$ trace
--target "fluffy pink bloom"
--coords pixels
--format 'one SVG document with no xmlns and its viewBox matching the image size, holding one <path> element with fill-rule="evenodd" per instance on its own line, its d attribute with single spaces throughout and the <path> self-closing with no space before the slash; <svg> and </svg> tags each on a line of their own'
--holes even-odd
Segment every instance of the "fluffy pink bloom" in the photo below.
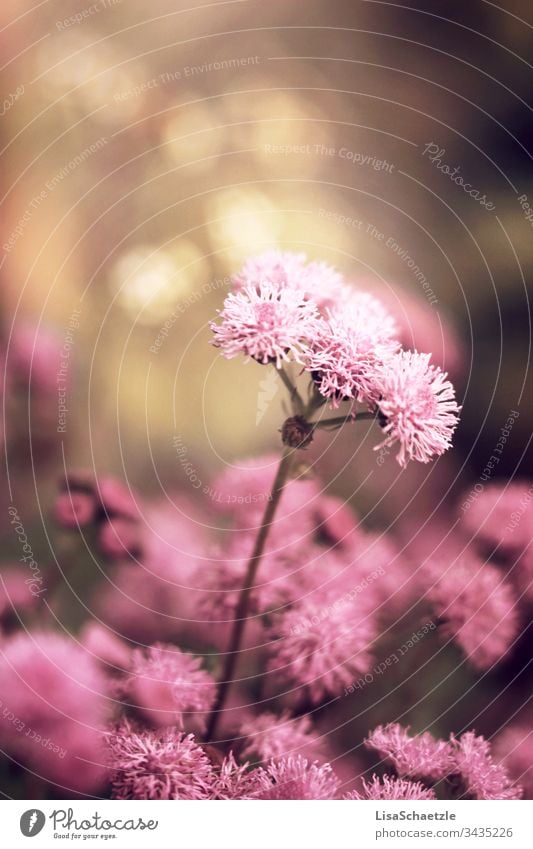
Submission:
<svg viewBox="0 0 533 849">
<path fill-rule="evenodd" d="M 66 528 L 73 529 L 86 526 L 94 520 L 97 510 L 97 502 L 93 494 L 87 492 L 72 490 L 68 490 L 59 494 L 54 505 L 54 517 L 58 524 Z"/>
<path fill-rule="evenodd" d="M 178 641 L 184 630 L 182 618 L 183 591 L 170 582 L 152 574 L 141 566 L 132 567 L 130 563 L 123 562 L 110 568 L 108 580 L 99 584 L 94 594 L 94 609 L 101 622 L 124 638 L 145 644 L 149 644 L 159 640 L 170 641 Z"/>
<path fill-rule="evenodd" d="M 336 406 L 343 400 L 371 401 L 376 399 L 374 384 L 376 369 L 389 359 L 398 346 L 395 336 L 395 324 L 379 302 L 367 293 L 355 293 L 341 310 L 328 312 L 327 317 L 322 320 L 304 357 L 305 369 L 311 372 L 319 392 Z"/>
<path fill-rule="evenodd" d="M 492 548 L 499 546 L 502 552 L 512 555 L 520 553 L 530 541 L 533 535 L 533 484 L 529 481 L 512 482 L 488 484 L 478 493 L 474 490 L 461 497 L 461 512 L 465 529 L 480 543 Z"/>
<path fill-rule="evenodd" d="M 214 775 L 208 798 L 219 800 L 251 799 L 256 798 L 258 793 L 265 787 L 265 778 L 262 770 L 250 770 L 248 763 L 238 765 L 232 752 L 224 759 L 219 768 L 214 770 Z"/>
<path fill-rule="evenodd" d="M 533 799 L 533 731 L 529 725 L 517 723 L 508 727 L 497 737 L 492 746 L 494 760 L 505 768 L 512 779 L 524 787 L 524 798 Z"/>
<path fill-rule="evenodd" d="M 266 506 L 270 498 L 279 461 L 279 454 L 270 454 L 251 459 L 239 460 L 228 466 L 215 477 L 208 491 L 208 496 L 211 500 L 213 508 L 232 517 L 236 530 L 256 530 L 260 524 Z M 282 506 L 271 526 L 270 537 L 280 537 L 284 543 L 290 539 L 301 539 L 312 531 L 316 524 L 313 511 L 318 503 L 320 486 L 314 478 L 298 477 L 288 482 L 282 494 Z"/>
<path fill-rule="evenodd" d="M 277 715 L 266 712 L 253 717 L 242 725 L 240 734 L 247 738 L 245 746 L 242 751 L 242 758 L 256 758 L 262 761 L 267 761 L 305 752 L 309 758 L 315 757 L 321 753 L 322 745 L 317 734 L 313 733 L 311 720 L 307 715 L 296 719 L 287 712 Z"/>
<path fill-rule="evenodd" d="M 114 478 L 108 477 L 104 477 L 98 482 L 97 487 L 98 495 L 106 515 L 113 518 L 117 517 L 134 521 L 139 519 L 140 515 L 138 503 L 138 496 L 122 482 Z"/>
<path fill-rule="evenodd" d="M 464 783 L 467 795 L 473 799 L 491 800 L 519 799 L 522 795 L 522 787 L 512 784 L 504 766 L 494 762 L 491 754 L 489 742 L 481 736 L 476 736 L 474 732 L 466 732 L 457 740 L 453 738 L 454 756 L 457 770 L 460 774 Z"/>
<path fill-rule="evenodd" d="M 278 288 L 267 281 L 256 286 L 248 286 L 235 293 L 229 293 L 225 300 L 223 309 L 220 313 L 221 323 L 212 322 L 210 326 L 214 334 L 213 344 L 220 349 L 228 359 L 243 353 L 263 364 L 271 362 L 280 368 L 283 361 L 295 360 L 300 361 L 308 339 L 315 334 L 318 321 L 318 312 L 314 303 L 306 299 L 298 289 Z"/>
<path fill-rule="evenodd" d="M 177 725 L 181 730 L 191 714 L 202 714 L 193 718 L 203 727 L 206 713 L 210 710 L 215 694 L 216 687 L 213 679 L 206 671 L 201 669 L 201 659 L 182 652 L 174 646 L 158 643 L 145 650 L 137 649 L 133 651 L 129 677 L 124 682 L 124 691 L 139 707 L 146 718 L 156 725 Z"/>
<path fill-rule="evenodd" d="M 376 376 L 375 383 L 380 420 L 387 437 L 376 449 L 399 443 L 398 462 L 404 467 L 410 458 L 425 463 L 442 454 L 451 446 L 451 439 L 458 422 L 459 407 L 456 402 L 453 386 L 442 371 L 429 363 L 430 355 L 407 351 L 402 351 L 389 359 Z"/>
<path fill-rule="evenodd" d="M 15 330 L 11 340 L 8 361 L 8 378 L 12 384 L 26 391 L 30 386 L 32 391 L 39 395 L 53 395 L 57 390 L 57 377 L 60 367 L 62 342 L 58 335 L 52 331 L 42 327 L 34 327 L 28 324 L 23 324 Z"/>
<path fill-rule="evenodd" d="M 261 771 L 265 782 L 265 788 L 257 794 L 256 798 L 267 800 L 322 800 L 333 799 L 338 794 L 339 782 L 329 764 L 320 765 L 316 762 L 312 763 L 301 756 L 295 756 L 272 761 L 266 769 Z"/>
<path fill-rule="evenodd" d="M 4 708 L 0 716 L 0 745 L 17 760 L 19 759 L 37 774 L 71 792 L 94 792 L 104 781 L 102 738 L 109 705 L 107 697 L 108 683 L 97 663 L 71 639 L 53 633 L 37 632 L 30 634 L 20 634 L 5 642 L 0 650 L 0 688 Z"/>
<path fill-rule="evenodd" d="M 31 591 L 26 579 L 20 569 L 20 565 L 7 568 L 3 567 L 0 576 L 0 632 L 2 628 L 9 630 L 12 626 L 17 627 L 20 623 L 18 617 L 26 611 L 35 607 L 37 596 Z"/>
<path fill-rule="evenodd" d="M 322 495 L 316 501 L 313 512 L 316 525 L 316 531 L 319 539 L 329 545 L 345 547 L 349 544 L 354 544 L 360 534 L 358 517 L 354 513 L 350 506 L 341 499 L 334 496 Z"/>
<path fill-rule="evenodd" d="M 112 799 L 145 799 L 149 800 L 172 799 L 186 799 L 191 800 L 208 798 L 213 781 L 213 769 L 207 754 L 194 740 L 193 735 L 185 735 L 172 728 L 155 731 L 137 731 L 125 720 L 108 738 L 109 753 L 108 760 L 111 773 Z"/>
<path fill-rule="evenodd" d="M 74 528 L 86 525 L 94 521 L 100 522 L 104 525 L 107 520 L 117 523 L 117 528 L 123 528 L 123 535 L 131 537 L 132 533 L 127 533 L 125 529 L 139 525 L 140 513 L 136 497 L 123 483 L 113 478 L 106 477 L 97 482 L 91 472 L 86 470 L 75 470 L 69 472 L 65 480 L 61 482 L 61 491 L 56 500 L 54 507 L 54 515 L 59 524 L 68 528 Z M 111 540 L 108 546 L 113 547 Z M 113 545 L 117 548 L 117 541 Z"/>
<path fill-rule="evenodd" d="M 308 262 L 305 253 L 297 254 L 272 250 L 247 260 L 240 272 L 233 276 L 232 281 L 236 290 L 255 286 L 258 290 L 262 283 L 269 283 L 279 290 L 288 289 L 301 292 L 307 300 L 312 300 L 320 310 L 346 301 L 351 290 L 344 282 L 342 276 L 337 270 L 323 262 Z"/>
<path fill-rule="evenodd" d="M 435 799 L 435 793 L 431 788 L 427 788 L 421 783 L 385 775 L 380 779 L 374 774 L 370 782 L 363 781 L 363 793 L 352 791 L 344 795 L 343 799 L 362 800 L 422 800 Z"/>
<path fill-rule="evenodd" d="M 142 530 L 138 522 L 124 518 L 116 518 L 103 522 L 98 535 L 98 542 L 102 553 L 111 559 L 118 560 L 131 558 L 135 559 L 139 558 L 142 552 Z"/>
<path fill-rule="evenodd" d="M 486 669 L 502 658 L 510 648 L 519 631 L 518 605 L 513 589 L 504 579 L 500 570 L 467 552 L 439 575 L 439 565 L 435 564 L 436 581 L 428 593 L 438 617 L 443 623 L 444 634 L 453 638 L 476 668 Z"/>
<path fill-rule="evenodd" d="M 272 630 L 273 642 L 270 648 L 271 656 L 268 666 L 269 671 L 281 676 L 291 687 L 303 687 L 311 700 L 317 703 L 329 695 L 336 696 L 356 678 L 368 671 L 372 662 L 370 647 L 376 635 L 376 622 L 363 603 L 354 609 L 353 605 L 335 604 L 338 600 L 337 594 L 317 593 L 312 597 L 307 597 L 278 619 Z"/>
<path fill-rule="evenodd" d="M 416 779 L 423 778 L 437 780 L 443 778 L 454 771 L 453 751 L 449 743 L 438 741 L 428 731 L 410 738 L 407 728 L 403 728 L 399 723 L 391 723 L 384 726 L 380 725 L 372 731 L 366 741 L 366 746 L 377 751 L 381 757 L 391 762 L 400 776 Z"/>
</svg>

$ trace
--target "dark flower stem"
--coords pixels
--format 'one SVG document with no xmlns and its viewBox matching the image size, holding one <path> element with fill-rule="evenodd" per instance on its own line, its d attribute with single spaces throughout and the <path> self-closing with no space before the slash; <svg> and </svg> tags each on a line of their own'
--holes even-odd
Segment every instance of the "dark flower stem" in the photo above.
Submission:
<svg viewBox="0 0 533 849">
<path fill-rule="evenodd" d="M 296 387 L 282 367 L 278 371 L 279 376 L 290 394 L 291 402 L 296 413 L 300 414 L 304 414 L 304 403 Z"/>
<path fill-rule="evenodd" d="M 367 420 L 374 420 L 378 417 L 375 413 L 367 412 L 360 412 L 355 415 L 343 416 L 319 420 L 311 423 L 315 429 L 329 427 L 343 426 L 343 424 Z"/>
<path fill-rule="evenodd" d="M 271 496 L 267 504 L 251 557 L 248 563 L 245 579 L 241 589 L 237 605 L 228 647 L 214 705 L 208 719 L 206 735 L 206 741 L 215 741 L 218 723 L 222 715 L 229 691 L 233 683 L 236 669 L 249 612 L 249 602 L 259 566 L 263 557 L 265 545 L 285 486 L 289 478 L 295 449 L 285 446 L 273 486 Z"/>
</svg>

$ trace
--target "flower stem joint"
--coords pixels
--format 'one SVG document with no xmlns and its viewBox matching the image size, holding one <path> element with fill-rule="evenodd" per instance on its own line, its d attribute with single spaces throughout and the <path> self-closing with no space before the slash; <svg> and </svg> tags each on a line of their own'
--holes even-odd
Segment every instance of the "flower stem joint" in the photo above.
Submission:
<svg viewBox="0 0 533 849">
<path fill-rule="evenodd" d="M 283 444 L 296 449 L 304 449 L 308 447 L 312 441 L 313 437 L 313 425 L 308 422 L 303 416 L 296 415 L 286 419 L 281 429 L 282 440 Z"/>
</svg>

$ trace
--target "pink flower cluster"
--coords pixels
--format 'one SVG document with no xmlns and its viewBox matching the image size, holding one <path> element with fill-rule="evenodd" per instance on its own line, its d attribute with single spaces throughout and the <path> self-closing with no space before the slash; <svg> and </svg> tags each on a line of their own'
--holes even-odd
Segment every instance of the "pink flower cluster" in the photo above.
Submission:
<svg viewBox="0 0 533 849">
<path fill-rule="evenodd" d="M 407 730 L 396 722 L 385 726 L 379 726 L 370 734 L 366 742 L 368 747 L 378 752 L 383 759 L 391 763 L 400 777 L 428 783 L 429 788 L 436 782 L 445 780 L 459 787 L 459 797 L 486 800 L 520 799 L 524 788 L 512 781 L 503 765 L 494 760 L 489 742 L 474 732 L 465 732 L 458 738 L 451 734 L 448 742 L 437 740 L 428 732 L 410 737 Z"/>
<path fill-rule="evenodd" d="M 56 522 L 66 529 L 79 529 L 95 523 L 98 528 L 99 545 L 104 554 L 114 560 L 125 559 L 138 556 L 140 552 L 140 513 L 137 498 L 122 482 L 110 477 L 105 477 L 97 481 L 91 473 L 83 470 L 69 473 L 66 480 L 62 481 L 62 489 L 56 501 L 54 511 Z"/>
<path fill-rule="evenodd" d="M 375 413 L 386 436 L 385 445 L 399 444 L 398 462 L 404 467 L 410 458 L 425 463 L 448 450 L 458 419 L 459 409 L 452 384 L 438 367 L 430 364 L 430 355 L 401 350 L 396 324 L 375 296 L 348 287 L 338 272 L 323 263 L 307 263 L 304 255 L 270 252 L 248 261 L 234 280 L 234 290 L 227 295 L 218 323 L 211 323 L 215 344 L 228 359 L 242 353 L 262 364 L 273 363 L 279 370 L 285 362 L 298 362 L 310 374 L 315 390 L 334 407 L 347 400 L 351 410 L 358 401 Z"/>
</svg>

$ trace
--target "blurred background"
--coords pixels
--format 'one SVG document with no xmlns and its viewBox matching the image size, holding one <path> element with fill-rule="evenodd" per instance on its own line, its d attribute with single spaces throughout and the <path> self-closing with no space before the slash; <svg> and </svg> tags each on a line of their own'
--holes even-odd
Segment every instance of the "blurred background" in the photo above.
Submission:
<svg viewBox="0 0 533 849">
<path fill-rule="evenodd" d="M 429 352 L 450 374 L 464 409 L 453 452 L 437 463 L 401 472 L 391 456 L 385 462 L 371 450 L 375 433 L 358 442 L 350 431 L 318 439 L 309 455 L 330 493 L 352 501 L 367 527 L 386 527 L 401 534 L 414 525 L 430 527 L 445 498 L 451 510 L 479 479 L 504 429 L 509 432 L 493 480 L 531 476 L 530 278 L 533 262 L 532 9 L 524 0 L 396 3 L 377 0 L 233 0 L 215 3 L 125 0 L 48 0 L 44 3 L 4 0 L 0 6 L 2 214 L 0 280 L 5 460 L 1 492 L 2 560 L 8 563 L 18 552 L 6 509 L 15 503 L 40 564 L 56 575 L 61 627 L 75 628 L 91 608 L 87 571 L 98 557 L 87 540 L 82 555 L 75 541 L 59 538 L 49 514 L 60 478 L 80 467 L 119 477 L 145 498 L 173 501 L 175 492 L 194 499 L 200 515 L 206 506 L 192 479 L 205 483 L 228 464 L 278 448 L 282 390 L 256 365 L 224 360 L 211 345 L 208 324 L 222 305 L 230 277 L 248 256 L 277 246 L 334 264 L 353 284 L 380 294 L 397 316 L 409 345 Z M 426 703 L 420 722 L 449 710 L 442 728 L 468 722 L 468 709 L 442 692 L 438 706 Z M 493 708 L 512 716 L 525 685 L 519 677 L 513 697 Z M 508 676 L 522 671 L 526 654 L 521 649 Z M 458 679 L 453 686 L 469 687 L 472 679 Z"/>
</svg>

